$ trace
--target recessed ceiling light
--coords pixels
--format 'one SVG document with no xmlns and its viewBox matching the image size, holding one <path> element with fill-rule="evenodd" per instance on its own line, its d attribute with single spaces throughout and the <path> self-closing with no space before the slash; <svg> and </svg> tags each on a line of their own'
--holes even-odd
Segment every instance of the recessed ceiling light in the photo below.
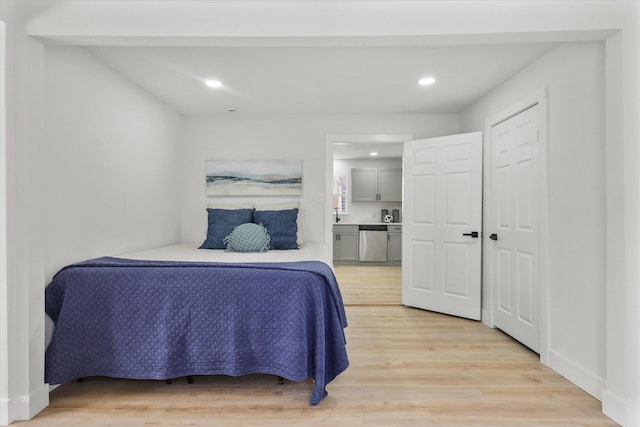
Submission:
<svg viewBox="0 0 640 427">
<path fill-rule="evenodd" d="M 434 77 L 427 77 L 420 79 L 418 82 L 418 84 L 422 86 L 426 86 L 434 84 L 436 80 Z"/>
<path fill-rule="evenodd" d="M 206 80 L 205 83 L 206 86 L 212 88 L 219 88 L 223 86 L 223 85 L 220 81 L 216 80 Z"/>
<path fill-rule="evenodd" d="M 377 156 L 378 154 L 378 152 L 372 152 L 371 151 L 370 156 Z"/>
</svg>

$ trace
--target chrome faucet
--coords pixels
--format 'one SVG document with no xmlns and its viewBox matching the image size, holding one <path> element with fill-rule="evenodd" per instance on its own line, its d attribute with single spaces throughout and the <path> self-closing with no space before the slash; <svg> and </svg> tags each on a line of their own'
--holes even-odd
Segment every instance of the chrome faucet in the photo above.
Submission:
<svg viewBox="0 0 640 427">
<path fill-rule="evenodd" d="M 338 214 L 339 208 L 335 208 L 336 213 L 335 214 L 335 221 L 337 224 L 340 220 L 339 213 Z"/>
</svg>

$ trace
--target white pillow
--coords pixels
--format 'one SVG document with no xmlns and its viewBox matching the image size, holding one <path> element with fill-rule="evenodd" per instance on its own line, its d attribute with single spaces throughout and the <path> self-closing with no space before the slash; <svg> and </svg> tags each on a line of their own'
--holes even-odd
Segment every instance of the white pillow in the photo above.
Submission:
<svg viewBox="0 0 640 427">
<path fill-rule="evenodd" d="M 255 210 L 266 211 L 266 210 L 273 211 L 281 210 L 298 209 L 297 222 L 297 234 L 296 238 L 298 246 L 301 246 L 303 242 L 302 233 L 302 229 L 301 225 L 304 224 L 302 211 L 300 208 L 300 201 L 293 201 L 291 202 L 265 203 L 264 204 L 254 205 Z"/>
</svg>

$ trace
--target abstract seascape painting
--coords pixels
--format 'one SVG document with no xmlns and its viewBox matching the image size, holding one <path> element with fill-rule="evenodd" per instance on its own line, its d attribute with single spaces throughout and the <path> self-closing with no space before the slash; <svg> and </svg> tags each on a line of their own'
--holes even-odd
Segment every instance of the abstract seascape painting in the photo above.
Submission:
<svg viewBox="0 0 640 427">
<path fill-rule="evenodd" d="M 206 160 L 206 196 L 291 196 L 302 195 L 302 160 L 231 160 Z"/>
</svg>

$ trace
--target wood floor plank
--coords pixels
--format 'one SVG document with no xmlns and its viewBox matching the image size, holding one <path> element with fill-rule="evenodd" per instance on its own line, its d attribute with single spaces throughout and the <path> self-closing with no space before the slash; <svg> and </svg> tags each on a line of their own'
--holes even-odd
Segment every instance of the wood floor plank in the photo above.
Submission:
<svg viewBox="0 0 640 427">
<path fill-rule="evenodd" d="M 81 383 L 74 382 L 63 385 L 51 393 L 51 405 L 31 421 L 14 423 L 19 426 L 226 426 L 233 425 L 280 426 L 286 424 L 328 426 L 388 426 L 479 427 L 605 427 L 618 425 L 601 413 L 601 403 L 538 361 L 538 356 L 500 332 L 477 322 L 405 307 L 401 305 L 401 273 L 399 267 L 338 266 L 335 270 L 343 293 L 349 325 L 346 331 L 351 366 L 327 387 L 330 395 L 316 407 L 309 406 L 308 401 L 313 385 L 311 381 L 277 383 L 275 377 L 268 375 L 251 375 L 235 378 L 220 376 L 196 377 L 194 385 L 178 378 L 169 386 L 162 381 L 144 381 L 90 378 Z"/>
</svg>

